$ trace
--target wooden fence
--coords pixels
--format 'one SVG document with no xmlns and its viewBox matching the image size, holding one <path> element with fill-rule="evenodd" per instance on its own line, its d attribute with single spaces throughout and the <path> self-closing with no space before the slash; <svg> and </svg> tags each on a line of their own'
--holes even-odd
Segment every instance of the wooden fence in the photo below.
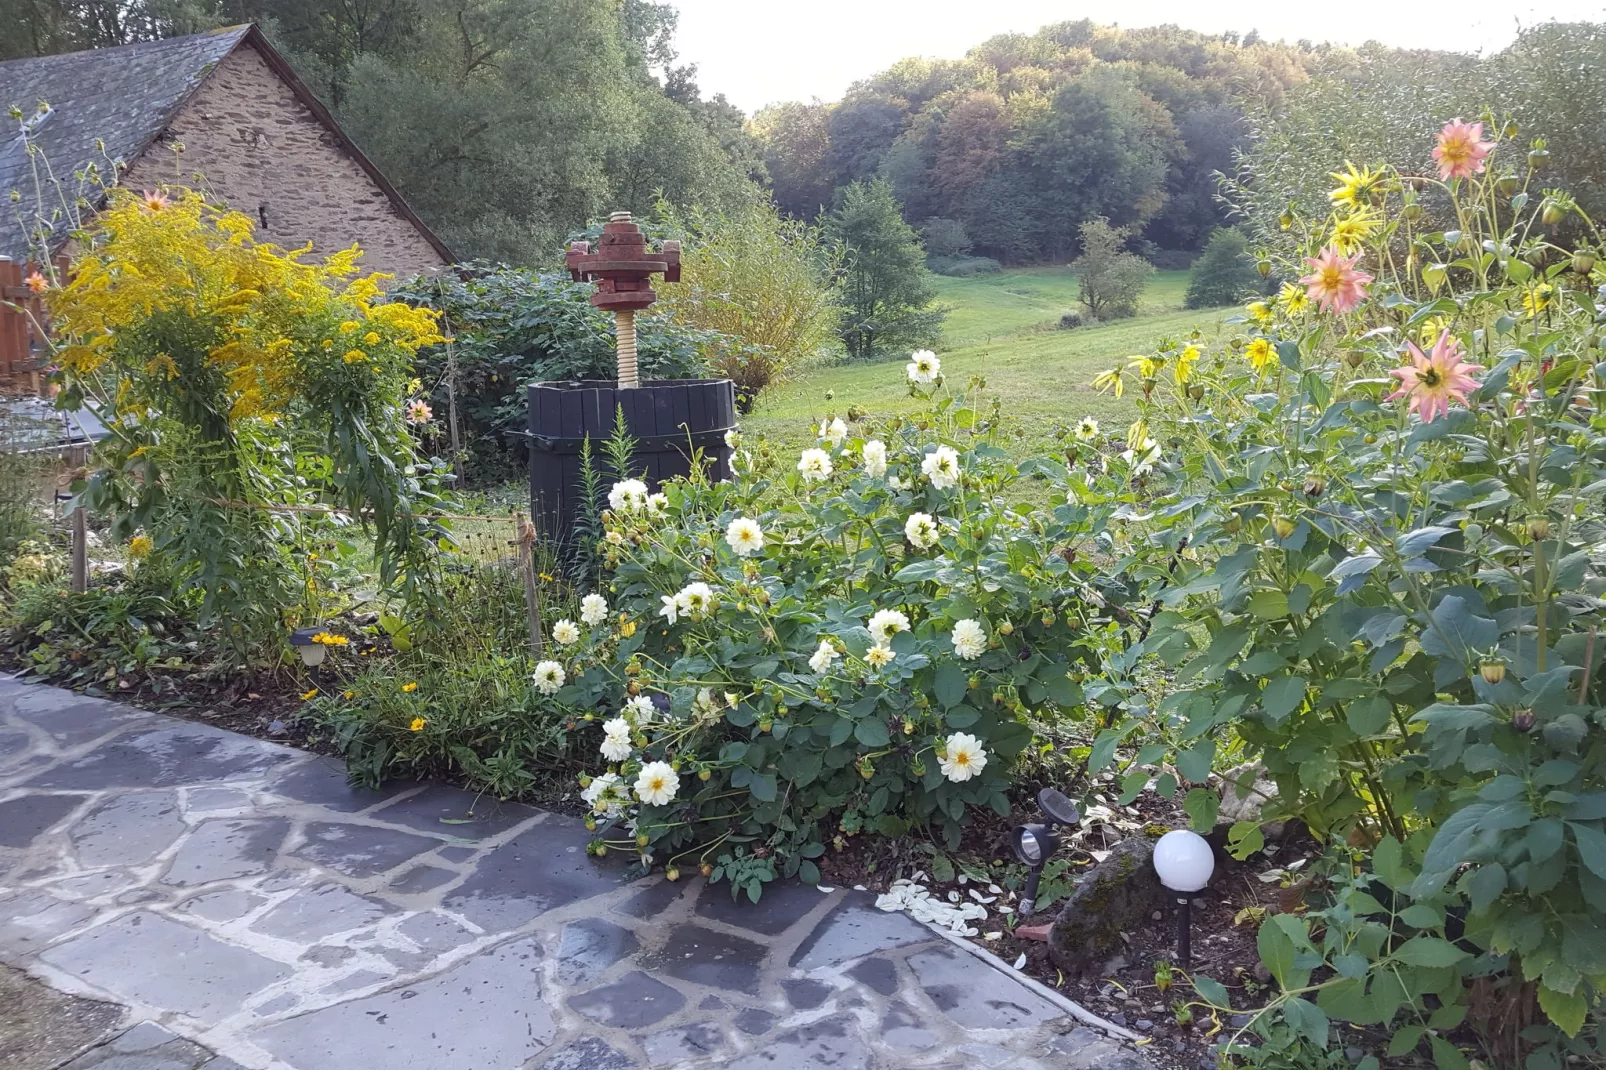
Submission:
<svg viewBox="0 0 1606 1070">
<path fill-rule="evenodd" d="M 42 301 L 25 285 L 26 271 L 25 266 L 0 256 L 0 394 L 10 395 L 29 394 L 43 396 L 43 378 L 40 373 L 48 357 L 48 348 L 39 326 L 45 321 Z"/>
</svg>

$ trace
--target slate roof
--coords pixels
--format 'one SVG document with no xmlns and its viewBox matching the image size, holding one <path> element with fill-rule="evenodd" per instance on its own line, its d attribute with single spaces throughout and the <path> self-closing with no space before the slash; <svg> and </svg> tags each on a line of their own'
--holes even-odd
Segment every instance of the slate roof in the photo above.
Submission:
<svg viewBox="0 0 1606 1070">
<path fill-rule="evenodd" d="M 71 172 L 100 157 L 94 140 L 104 139 L 106 156 L 131 163 L 170 122 L 181 105 L 217 63 L 227 56 L 252 28 L 244 25 L 178 38 L 0 63 L 0 110 L 18 106 L 28 118 L 42 99 L 53 109 L 36 127 L 34 137 L 56 176 L 71 185 Z M 11 120 L 5 121 L 5 142 L 0 143 L 0 210 L 6 217 L 0 231 L 0 255 L 22 261 L 27 255 L 26 244 L 9 202 L 11 189 L 22 189 L 26 204 L 34 198 L 32 166 L 24 150 L 24 141 Z"/>
<path fill-rule="evenodd" d="M 5 113 L 13 104 L 32 117 L 41 99 L 50 105 L 51 113 L 36 124 L 33 135 L 56 177 L 73 188 L 72 172 L 93 161 L 105 165 L 95 139 L 103 139 L 105 156 L 131 164 L 174 118 L 178 110 L 218 64 L 246 40 L 252 45 L 397 207 L 449 263 L 454 256 L 415 214 L 378 168 L 349 141 L 334 119 L 254 25 L 244 24 L 177 38 L 42 57 L 0 62 L 0 256 L 26 260 L 28 248 L 9 196 L 12 189 L 22 190 L 24 207 L 35 201 L 33 172 L 21 134 Z"/>
</svg>

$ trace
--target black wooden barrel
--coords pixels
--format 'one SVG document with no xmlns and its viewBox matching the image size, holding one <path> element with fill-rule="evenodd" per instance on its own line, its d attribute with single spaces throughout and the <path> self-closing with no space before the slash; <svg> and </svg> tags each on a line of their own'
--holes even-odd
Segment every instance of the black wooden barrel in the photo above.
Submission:
<svg viewBox="0 0 1606 1070">
<path fill-rule="evenodd" d="M 726 432 L 737 425 L 733 383 L 727 379 L 690 379 L 647 382 L 633 389 L 619 389 L 613 381 L 571 381 L 537 382 L 528 387 L 532 518 L 543 535 L 561 545 L 567 543 L 580 510 L 581 450 L 588 436 L 604 494 L 618 477 L 608 470 L 604 444 L 614 433 L 617 412 L 621 407 L 629 434 L 637 441 L 630 476 L 644 477 L 654 491 L 664 480 L 691 474 L 692 450 L 701 450 L 712 479 L 729 477 L 731 452 L 725 441 Z"/>
</svg>

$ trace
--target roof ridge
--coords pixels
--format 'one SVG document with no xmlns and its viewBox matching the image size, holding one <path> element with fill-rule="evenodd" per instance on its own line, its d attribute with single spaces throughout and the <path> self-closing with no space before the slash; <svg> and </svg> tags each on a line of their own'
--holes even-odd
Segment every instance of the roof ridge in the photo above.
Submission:
<svg viewBox="0 0 1606 1070">
<path fill-rule="evenodd" d="M 249 22 L 204 30 L 190 34 L 132 42 L 120 45 L 108 45 L 39 56 L 23 57 L 0 61 L 0 70 L 17 65 L 55 61 L 92 54 L 103 56 L 109 53 L 124 53 L 130 50 L 142 49 L 149 50 L 167 46 L 177 46 L 204 38 L 234 35 L 235 39 L 231 46 L 238 44 L 256 24 Z"/>
</svg>

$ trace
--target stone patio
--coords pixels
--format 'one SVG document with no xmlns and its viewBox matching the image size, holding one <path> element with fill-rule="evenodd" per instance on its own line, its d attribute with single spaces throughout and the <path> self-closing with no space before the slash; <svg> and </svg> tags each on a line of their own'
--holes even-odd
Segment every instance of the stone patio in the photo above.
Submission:
<svg viewBox="0 0 1606 1070">
<path fill-rule="evenodd" d="M 0 1043 L 0 1070 L 231 1070 L 620 1070 L 645 1067 L 774 1068 L 1144 1068 L 1144 1060 L 1071 1018 L 1068 1005 L 1001 965 L 904 916 L 879 912 L 863 894 L 793 885 L 770 887 L 758 905 L 733 904 L 727 887 L 653 877 L 626 884 L 623 859 L 586 856 L 587 831 L 576 820 L 435 785 L 371 792 L 350 788 L 338 763 L 284 747 L 57 689 L 0 679 L 0 960 L 63 993 L 119 1005 L 102 1014 L 74 1012 L 94 1030 L 68 1054 Z M 63 1004 L 103 1007 L 46 993 L 42 1015 Z"/>
</svg>

